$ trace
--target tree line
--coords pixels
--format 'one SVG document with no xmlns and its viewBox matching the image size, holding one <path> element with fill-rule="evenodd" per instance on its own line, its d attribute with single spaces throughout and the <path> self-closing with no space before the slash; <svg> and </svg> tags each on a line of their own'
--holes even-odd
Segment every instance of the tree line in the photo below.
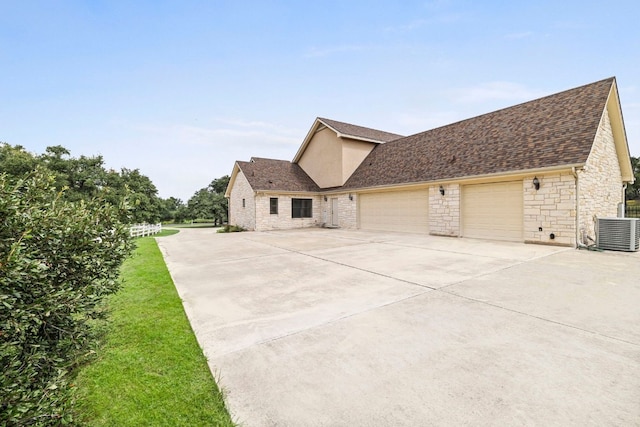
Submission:
<svg viewBox="0 0 640 427">
<path fill-rule="evenodd" d="M 158 196 L 157 189 L 151 180 L 137 169 L 123 168 L 119 171 L 105 168 L 103 156 L 98 155 L 73 157 L 68 149 L 60 145 L 48 146 L 43 154 L 33 154 L 20 145 L 12 145 L 0 142 L 0 172 L 15 180 L 26 176 L 39 168 L 47 171 L 54 176 L 54 187 L 60 190 L 64 189 L 64 199 L 71 202 L 100 199 L 114 206 L 126 204 L 127 209 L 123 211 L 121 220 L 125 223 L 185 222 L 200 219 L 213 221 L 217 225 L 226 222 L 228 205 L 224 195 L 230 176 L 215 179 L 207 186 L 200 189 L 185 203 L 179 198 L 171 197 L 164 199 Z"/>
</svg>

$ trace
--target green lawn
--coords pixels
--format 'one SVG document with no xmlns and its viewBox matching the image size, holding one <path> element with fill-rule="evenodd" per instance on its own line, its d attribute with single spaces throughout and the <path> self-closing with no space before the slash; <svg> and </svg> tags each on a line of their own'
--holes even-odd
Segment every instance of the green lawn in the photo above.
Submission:
<svg viewBox="0 0 640 427">
<path fill-rule="evenodd" d="M 97 360 L 81 370 L 77 379 L 77 411 L 80 425 L 92 426 L 233 426 L 214 380 L 184 312 L 182 304 L 154 238 L 137 238 L 137 249 L 132 258 L 126 261 L 122 269 L 123 288 L 109 300 L 111 310 L 109 327 L 103 344 L 98 351 Z"/>
</svg>

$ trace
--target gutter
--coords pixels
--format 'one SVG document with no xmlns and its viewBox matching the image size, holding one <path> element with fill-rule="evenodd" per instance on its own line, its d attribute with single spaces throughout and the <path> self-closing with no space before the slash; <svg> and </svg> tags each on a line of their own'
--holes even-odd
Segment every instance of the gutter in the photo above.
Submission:
<svg viewBox="0 0 640 427">
<path fill-rule="evenodd" d="M 471 183 L 492 182 L 492 178 L 501 178 L 501 181 L 507 181 L 510 179 L 515 179 L 538 173 L 558 172 L 571 170 L 575 176 L 575 169 L 584 167 L 584 163 L 572 164 L 522 170 L 503 172 L 498 172 L 481 175 L 470 175 L 459 177 L 453 177 L 424 181 L 420 181 L 392 184 L 387 184 L 370 187 L 353 187 L 336 189 L 335 192 L 352 192 L 357 193 L 377 191 L 384 189 L 393 189 L 403 187 L 423 187 L 447 183 L 462 183 L 466 182 Z"/>
</svg>

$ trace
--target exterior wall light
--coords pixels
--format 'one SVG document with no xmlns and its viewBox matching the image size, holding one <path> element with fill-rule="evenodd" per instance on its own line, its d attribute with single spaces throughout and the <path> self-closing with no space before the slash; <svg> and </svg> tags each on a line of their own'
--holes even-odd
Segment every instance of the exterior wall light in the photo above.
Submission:
<svg viewBox="0 0 640 427">
<path fill-rule="evenodd" d="M 349 195 L 350 196 L 348 196 L 350 201 L 354 200 L 353 199 L 353 196 L 350 192 Z"/>
<path fill-rule="evenodd" d="M 327 196 L 324 196 L 324 200 L 326 203 L 327 199 Z"/>
<path fill-rule="evenodd" d="M 446 195 L 445 194 L 445 190 L 443 186 L 441 184 L 439 187 L 439 191 L 442 196 Z"/>
<path fill-rule="evenodd" d="M 536 190 L 539 190 L 540 186 L 540 182 L 537 177 L 534 177 L 533 182 L 533 184 Z"/>
</svg>

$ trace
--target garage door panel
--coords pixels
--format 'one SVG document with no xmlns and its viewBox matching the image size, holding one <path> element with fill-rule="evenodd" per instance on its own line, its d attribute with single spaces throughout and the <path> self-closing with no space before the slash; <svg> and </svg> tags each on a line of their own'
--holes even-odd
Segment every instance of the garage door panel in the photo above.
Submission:
<svg viewBox="0 0 640 427">
<path fill-rule="evenodd" d="M 470 185 L 463 187 L 462 209 L 463 215 L 463 236 L 468 237 L 513 241 L 523 241 L 523 202 L 522 183 L 518 181 L 510 182 Z"/>
<path fill-rule="evenodd" d="M 417 190 L 415 191 L 405 191 L 363 194 L 359 196 L 360 228 L 370 230 L 395 231 L 428 232 L 428 190 Z"/>
</svg>

